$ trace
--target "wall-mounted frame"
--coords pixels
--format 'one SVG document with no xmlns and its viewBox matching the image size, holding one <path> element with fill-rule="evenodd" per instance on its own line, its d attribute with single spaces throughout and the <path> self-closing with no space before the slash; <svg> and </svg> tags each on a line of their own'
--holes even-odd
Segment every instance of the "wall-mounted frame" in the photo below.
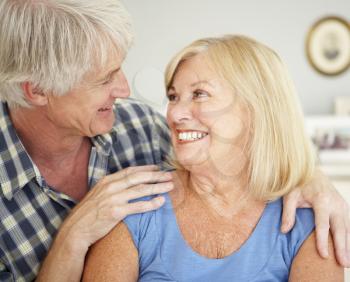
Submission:
<svg viewBox="0 0 350 282">
<path fill-rule="evenodd" d="M 328 16 L 319 20 L 313 25 L 308 33 L 306 41 L 306 52 L 308 60 L 315 70 L 322 74 L 332 76 L 342 73 L 350 67 L 350 25 L 348 21 L 340 17 L 334 16 Z"/>
</svg>

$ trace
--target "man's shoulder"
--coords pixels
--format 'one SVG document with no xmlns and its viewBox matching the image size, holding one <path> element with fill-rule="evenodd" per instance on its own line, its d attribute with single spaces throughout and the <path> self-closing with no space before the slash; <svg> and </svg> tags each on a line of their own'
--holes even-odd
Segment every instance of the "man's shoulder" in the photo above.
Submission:
<svg viewBox="0 0 350 282">
<path fill-rule="evenodd" d="M 118 99 L 114 106 L 114 111 L 116 119 L 112 131 L 114 131 L 121 127 L 136 127 L 136 128 L 148 126 L 153 126 L 156 124 L 166 128 L 166 122 L 164 116 L 159 113 L 150 106 L 143 102 L 132 98 L 126 99 Z"/>
<path fill-rule="evenodd" d="M 136 156 L 142 159 L 147 155 L 153 158 L 155 155 L 158 159 L 155 161 L 160 162 L 164 158 L 163 154 L 167 154 L 170 150 L 170 141 L 169 130 L 164 117 L 148 105 L 140 101 L 133 99 L 124 99 L 122 100 L 117 100 L 114 107 L 115 117 L 115 121 L 113 127 L 108 133 L 94 137 L 94 140 L 104 148 L 111 148 L 111 146 L 115 148 L 114 152 L 120 152 L 121 155 L 127 156 L 128 152 L 132 159 Z M 133 156 L 130 155 L 133 151 Z"/>
</svg>

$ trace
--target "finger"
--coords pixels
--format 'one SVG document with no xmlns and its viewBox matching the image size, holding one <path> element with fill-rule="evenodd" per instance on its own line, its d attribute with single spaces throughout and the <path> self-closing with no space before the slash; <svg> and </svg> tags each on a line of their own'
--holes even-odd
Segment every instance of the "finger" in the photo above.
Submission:
<svg viewBox="0 0 350 282">
<path fill-rule="evenodd" d="M 328 253 L 328 248 L 329 224 L 329 219 L 330 214 L 328 210 L 325 206 L 322 207 L 318 206 L 314 206 L 315 221 L 316 231 L 316 241 L 317 249 L 319 253 L 323 258 L 327 258 L 329 254 Z"/>
<path fill-rule="evenodd" d="M 144 172 L 159 171 L 159 167 L 156 165 L 146 165 L 144 166 L 135 166 L 126 168 L 114 173 L 109 175 L 105 177 L 107 180 L 108 181 L 116 181 L 120 179 L 128 177 L 128 176 L 137 172 Z"/>
<path fill-rule="evenodd" d="M 345 218 L 344 220 L 345 222 L 345 235 L 346 239 L 345 248 L 345 260 L 343 266 L 347 268 L 349 268 L 350 266 L 350 225 L 349 208 L 349 204 L 345 201 L 343 201 Z"/>
<path fill-rule="evenodd" d="M 160 196 L 154 198 L 149 201 L 141 201 L 130 203 L 118 208 L 116 211 L 115 216 L 118 220 L 120 215 L 122 215 L 122 219 L 129 215 L 138 213 L 142 213 L 158 209 L 159 208 L 164 204 L 165 200 L 164 196 Z"/>
<path fill-rule="evenodd" d="M 142 184 L 146 184 L 168 182 L 172 180 L 172 176 L 171 172 L 157 171 L 139 171 L 129 175 L 128 177 L 111 182 L 108 185 L 111 192 L 119 191 L 125 189 L 133 187 Z"/>
<path fill-rule="evenodd" d="M 135 166 L 127 167 L 129 168 L 123 169 L 123 171 L 124 173 L 129 174 L 140 171 L 159 171 L 159 167 L 157 165 L 153 164 L 151 165 Z"/>
<path fill-rule="evenodd" d="M 125 190 L 120 193 L 116 194 L 119 198 L 120 199 L 126 203 L 128 201 L 147 196 L 155 195 L 165 193 L 171 191 L 174 187 L 174 186 L 173 182 L 162 182 L 164 183 L 146 184 L 141 184 Z"/>
<path fill-rule="evenodd" d="M 344 266 L 344 267 L 349 268 L 350 268 L 350 232 L 349 223 L 347 224 L 346 237 L 346 262 Z"/>
<path fill-rule="evenodd" d="M 294 225 L 295 223 L 296 210 L 299 196 L 299 194 L 294 192 L 291 192 L 283 198 L 283 204 L 282 219 L 281 232 L 286 233 L 290 231 Z"/>
<path fill-rule="evenodd" d="M 336 257 L 337 260 L 339 264 L 344 265 L 346 264 L 346 228 L 345 223 L 341 218 L 340 220 L 339 216 L 335 216 L 333 220 L 331 220 L 331 230 L 333 237 L 333 241 Z"/>
<path fill-rule="evenodd" d="M 159 171 L 159 170 L 158 166 L 154 165 L 146 165 L 144 166 L 139 166 L 129 167 L 120 171 L 105 176 L 100 180 L 96 186 L 97 189 L 91 189 L 84 198 L 84 200 L 87 200 L 93 198 L 91 197 L 96 197 L 96 195 L 100 194 L 102 188 L 104 192 L 111 190 L 110 192 L 114 192 L 118 188 L 116 187 L 112 188 L 110 184 L 117 181 L 129 176 L 130 175 L 134 173 L 141 172 L 154 172 Z M 124 186 L 120 188 L 121 189 L 125 188 L 124 187 Z M 106 188 L 107 185 L 107 190 Z"/>
</svg>

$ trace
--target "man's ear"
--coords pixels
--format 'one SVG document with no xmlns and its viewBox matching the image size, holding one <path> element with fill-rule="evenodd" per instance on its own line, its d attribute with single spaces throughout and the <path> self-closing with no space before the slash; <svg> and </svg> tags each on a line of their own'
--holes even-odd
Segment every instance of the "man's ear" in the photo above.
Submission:
<svg viewBox="0 0 350 282">
<path fill-rule="evenodd" d="M 31 105 L 36 106 L 42 106 L 46 105 L 48 101 L 47 98 L 46 94 L 38 87 L 34 86 L 32 83 L 28 82 L 23 82 L 21 85 L 26 101 Z"/>
</svg>

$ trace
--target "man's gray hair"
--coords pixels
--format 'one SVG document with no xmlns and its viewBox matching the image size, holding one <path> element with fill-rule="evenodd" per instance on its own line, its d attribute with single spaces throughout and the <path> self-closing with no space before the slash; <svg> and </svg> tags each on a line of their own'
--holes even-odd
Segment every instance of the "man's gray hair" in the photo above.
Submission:
<svg viewBox="0 0 350 282">
<path fill-rule="evenodd" d="M 43 91 L 53 93 L 57 95 L 63 95 L 69 91 L 78 83 L 82 81 L 84 75 L 94 67 L 103 66 L 107 62 L 114 48 L 120 56 L 125 56 L 132 41 L 131 22 L 129 14 L 118 0 L 0 0 L 0 101 L 6 101 L 11 106 L 28 106 L 23 94 L 21 83 L 28 81 Z"/>
</svg>

